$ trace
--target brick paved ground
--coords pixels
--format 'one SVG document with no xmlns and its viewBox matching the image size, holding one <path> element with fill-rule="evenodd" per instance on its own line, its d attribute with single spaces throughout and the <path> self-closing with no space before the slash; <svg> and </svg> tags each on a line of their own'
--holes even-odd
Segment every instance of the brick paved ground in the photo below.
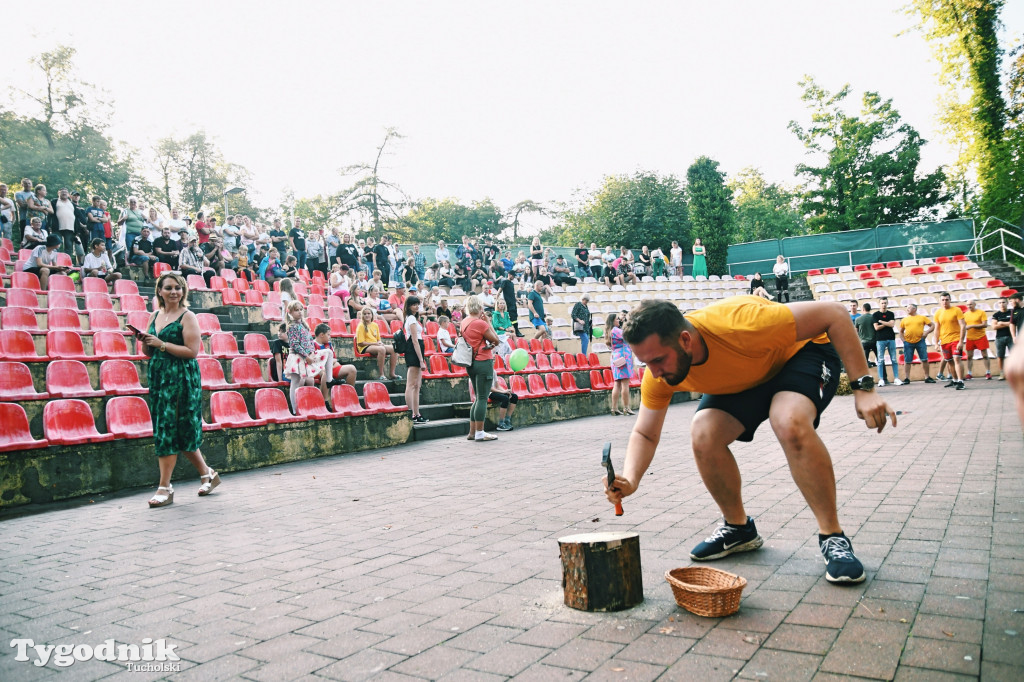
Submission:
<svg viewBox="0 0 1024 682">
<path fill-rule="evenodd" d="M 851 398 L 837 398 L 820 429 L 835 455 L 842 519 L 870 576 L 864 585 L 840 589 L 825 582 L 811 517 L 767 428 L 756 443 L 737 447 L 748 506 L 767 542 L 760 552 L 728 558 L 717 564 L 749 579 L 739 615 L 721 620 L 699 618 L 677 609 L 662 577 L 665 569 L 688 564 L 688 549 L 716 524 L 716 514 L 685 446 L 693 403 L 671 407 L 668 434 L 640 493 L 626 501 L 626 516 L 616 519 L 598 490 L 600 444 L 610 438 L 619 465 L 631 423 L 622 417 L 603 417 L 517 430 L 486 446 L 454 439 L 235 474 L 208 500 L 195 497 L 196 482 L 177 486 L 177 502 L 167 509 L 147 510 L 148 491 L 9 518 L 0 525 L 0 680 L 158 678 L 161 674 L 129 673 L 112 663 L 92 661 L 62 669 L 15 662 L 8 641 L 25 636 L 39 643 L 99 643 L 108 638 L 137 643 L 145 636 L 175 643 L 183 660 L 174 680 L 252 679 L 659 680 L 894 678 L 902 680 L 1024 680 L 1024 448 L 1005 383 L 974 381 L 965 393 L 920 384 L 883 390 L 905 413 L 897 430 L 876 436 L 854 419 Z M 556 537 L 601 529 L 636 530 L 641 537 L 646 602 L 628 612 L 591 615 L 562 606 Z"/>
</svg>

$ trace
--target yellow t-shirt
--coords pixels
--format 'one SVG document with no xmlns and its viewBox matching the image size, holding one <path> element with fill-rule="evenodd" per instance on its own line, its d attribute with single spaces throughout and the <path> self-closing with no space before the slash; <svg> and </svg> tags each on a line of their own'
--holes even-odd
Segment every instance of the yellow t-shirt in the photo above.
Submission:
<svg viewBox="0 0 1024 682">
<path fill-rule="evenodd" d="M 380 330 L 378 326 L 375 322 L 367 326 L 360 320 L 356 330 L 356 345 L 361 353 L 366 346 L 380 343 Z"/>
<path fill-rule="evenodd" d="M 907 343 L 917 343 L 924 337 L 924 327 L 930 323 L 930 319 L 923 315 L 916 315 L 903 318 L 900 323 L 900 327 Z"/>
<path fill-rule="evenodd" d="M 966 325 L 980 324 L 987 323 L 988 318 L 986 312 L 980 309 L 972 311 L 969 310 L 963 314 L 964 320 Z M 966 340 L 977 340 L 986 336 L 986 328 L 978 329 L 966 329 Z"/>
<path fill-rule="evenodd" d="M 951 343 L 958 342 L 960 338 L 960 329 L 959 322 L 964 316 L 963 312 L 959 307 L 951 305 L 949 309 L 940 308 L 935 311 L 933 316 L 939 332 L 940 343 L 944 345 Z"/>
<path fill-rule="evenodd" d="M 828 335 L 822 334 L 812 339 L 797 340 L 795 320 L 788 307 L 756 296 L 745 295 L 733 297 L 686 315 L 687 319 L 697 328 L 708 349 L 708 358 L 702 365 L 692 365 L 686 379 L 674 387 L 649 372 L 645 373 L 641 384 L 642 404 L 651 409 L 662 409 L 668 406 L 674 392 L 692 391 L 718 395 L 738 393 L 768 381 L 808 342 L 829 343 Z"/>
</svg>

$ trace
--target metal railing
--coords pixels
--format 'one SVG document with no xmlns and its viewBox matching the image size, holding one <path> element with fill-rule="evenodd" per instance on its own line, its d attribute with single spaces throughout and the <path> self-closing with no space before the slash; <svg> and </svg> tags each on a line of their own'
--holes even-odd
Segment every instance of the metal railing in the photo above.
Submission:
<svg viewBox="0 0 1024 682">
<path fill-rule="evenodd" d="M 1024 253 L 1006 245 L 1007 234 L 1014 243 L 1020 244 L 1022 240 L 1019 227 L 999 218 L 993 216 L 986 219 L 976 237 L 972 252 L 984 260 L 986 254 L 999 251 L 1002 260 L 1007 260 L 1006 253 L 1010 253 L 1024 260 Z M 1014 228 L 1014 233 L 1002 227 L 994 227 L 991 232 L 986 233 L 989 223 L 994 220 Z M 999 244 L 986 248 L 983 241 L 999 236 Z"/>
</svg>

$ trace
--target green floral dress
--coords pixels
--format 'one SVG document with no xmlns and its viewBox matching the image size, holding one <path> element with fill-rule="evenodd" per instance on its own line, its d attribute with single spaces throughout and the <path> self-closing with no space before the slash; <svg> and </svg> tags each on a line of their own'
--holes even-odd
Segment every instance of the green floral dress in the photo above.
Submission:
<svg viewBox="0 0 1024 682">
<path fill-rule="evenodd" d="M 176 357 L 168 353 L 155 349 L 148 363 L 150 402 L 154 431 L 155 451 L 158 457 L 199 450 L 202 442 L 202 394 L 200 373 L 197 360 Z M 151 321 L 148 332 L 167 344 L 184 345 L 182 320 L 183 314 L 165 326 L 158 334 L 155 330 L 156 316 Z"/>
</svg>

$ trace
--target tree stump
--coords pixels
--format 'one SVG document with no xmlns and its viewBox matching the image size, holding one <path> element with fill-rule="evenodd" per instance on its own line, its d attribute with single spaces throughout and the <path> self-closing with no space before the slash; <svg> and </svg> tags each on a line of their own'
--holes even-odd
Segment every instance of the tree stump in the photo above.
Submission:
<svg viewBox="0 0 1024 682">
<path fill-rule="evenodd" d="M 637 533 L 617 532 L 605 532 L 572 535 L 558 539 L 563 573 L 564 603 L 569 607 L 586 611 L 616 611 L 629 608 L 643 602 L 643 596 L 639 537 Z"/>
</svg>

